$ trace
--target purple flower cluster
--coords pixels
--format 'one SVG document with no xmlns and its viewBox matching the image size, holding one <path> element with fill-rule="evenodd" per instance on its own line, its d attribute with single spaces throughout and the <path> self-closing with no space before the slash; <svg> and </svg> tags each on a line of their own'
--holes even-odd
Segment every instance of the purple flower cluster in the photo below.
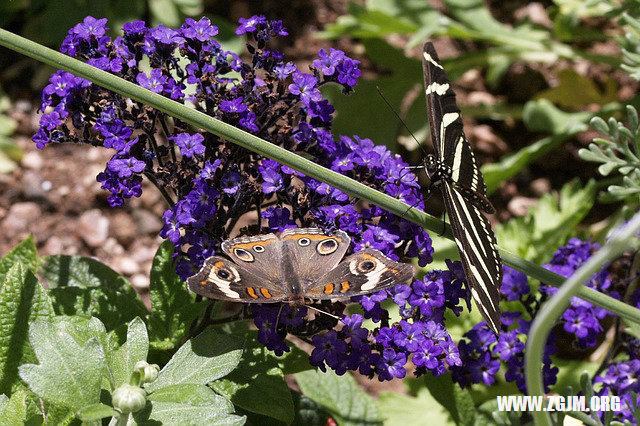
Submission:
<svg viewBox="0 0 640 426">
<path fill-rule="evenodd" d="M 43 92 L 41 125 L 34 139 L 40 149 L 52 142 L 72 141 L 110 148 L 115 154 L 97 179 L 110 194 L 109 204 L 119 206 L 128 198 L 141 196 L 143 175 L 157 187 L 168 203 L 160 235 L 174 242 L 177 273 L 184 279 L 194 274 L 208 257 L 220 251 L 220 243 L 237 232 L 238 220 L 251 224 L 238 230 L 240 234 L 279 232 L 289 227 L 317 226 L 328 230 L 342 229 L 351 235 L 354 251 L 372 246 L 393 259 L 417 258 L 421 267 L 432 261 L 431 237 L 423 229 L 375 206 L 357 202 L 339 190 L 213 135 L 190 128 L 187 124 L 65 72 L 56 72 Z M 270 39 L 288 35 L 282 23 L 257 16 L 240 20 L 236 33 L 247 38 L 247 60 L 222 48 L 215 38 L 219 30 L 206 18 L 188 20 L 177 30 L 160 25 L 152 29 L 140 20 L 123 25 L 123 35 L 112 39 L 107 35 L 107 20 L 88 17 L 70 30 L 60 50 L 168 98 L 181 102 L 278 145 L 420 208 L 424 207 L 416 175 L 407 171 L 407 164 L 385 147 L 356 136 L 334 138 L 330 131 L 334 109 L 319 90 L 326 84 L 338 84 L 345 94 L 352 91 L 360 74 L 359 63 L 338 49 L 320 50 L 307 73 L 286 60 L 280 52 L 267 48 Z M 338 322 L 319 314 L 311 321 L 303 321 L 306 311 L 268 306 L 252 306 L 260 341 L 278 353 L 288 350 L 284 338 L 287 332 L 310 337 L 325 350 L 312 358 L 339 371 L 356 368 L 368 374 L 374 370 L 384 379 L 399 376 L 411 355 L 421 368 L 441 373 L 446 365 L 457 364 L 457 352 L 442 324 L 446 307 L 459 311 L 458 300 L 467 297 L 458 275 L 448 271 L 431 275 L 413 285 L 363 298 L 364 317 L 383 322 L 386 328 L 366 337 L 356 316 L 339 331 L 332 330 Z M 390 294 L 402 311 L 403 323 L 389 325 L 386 311 L 379 305 Z M 341 316 L 345 305 L 336 303 L 320 307 Z M 384 343 L 376 336 L 398 332 L 392 342 Z M 347 344 L 349 361 L 333 354 Z M 408 332 L 416 334 L 416 342 L 405 341 Z M 336 335 L 342 343 L 333 344 Z"/>
<path fill-rule="evenodd" d="M 631 422 L 634 425 L 637 419 L 634 415 L 640 405 L 640 382 L 637 377 L 640 377 L 640 359 L 635 358 L 625 361 L 621 361 L 610 364 L 606 371 L 600 375 L 596 376 L 593 381 L 596 395 L 616 396 L 620 397 L 620 410 L 614 413 L 618 420 Z"/>
<path fill-rule="evenodd" d="M 507 330 L 497 337 L 484 322 L 479 323 L 464 335 L 464 339 L 459 343 L 459 349 L 462 365 L 452 368 L 454 381 L 463 386 L 480 383 L 491 387 L 496 381 L 496 377 L 502 366 L 505 367 L 504 375 L 506 382 L 513 382 L 517 385 L 521 392 L 526 393 L 526 387 L 524 369 L 524 353 L 526 341 L 531 323 L 539 308 L 541 300 L 529 295 L 530 291 L 526 275 L 507 267 L 503 267 L 504 276 L 500 294 L 507 300 L 519 304 L 523 312 L 504 312 L 500 320 Z M 547 388 L 556 382 L 558 368 L 553 366 L 550 356 L 554 353 L 553 334 L 545 346 L 543 362 L 543 377 L 544 383 Z"/>
<path fill-rule="evenodd" d="M 364 310 L 364 315 L 358 314 L 343 317 L 341 329 L 315 335 L 312 340 L 314 349 L 311 355 L 311 363 L 324 371 L 328 366 L 338 374 L 343 374 L 349 370 L 371 377 L 376 376 L 382 381 L 405 377 L 409 360 L 415 367 L 414 374 L 418 376 L 428 373 L 439 375 L 445 373 L 449 367 L 462 365 L 457 347 L 444 326 L 444 311 L 449 308 L 458 315 L 463 308 L 459 305 L 462 301 L 469 303 L 469 295 L 463 287 L 464 275 L 461 264 L 449 262 L 449 271 L 430 271 L 424 278 L 409 285 L 399 285 L 389 290 L 384 290 L 369 296 L 360 296 L 353 299 L 360 302 Z M 389 325 L 388 311 L 380 304 L 390 298 L 402 318 L 397 322 Z M 381 325 L 370 331 L 362 326 L 366 317 Z M 265 324 L 257 322 L 259 329 L 264 330 Z M 278 341 L 274 340 L 273 347 L 277 347 Z"/>
<path fill-rule="evenodd" d="M 575 336 L 577 345 L 581 348 L 592 347 L 596 345 L 599 336 L 603 331 L 601 321 L 607 316 L 612 314 L 603 308 L 594 305 L 577 297 L 573 297 L 569 308 L 563 313 L 564 327 L 565 331 Z M 543 265 L 548 269 L 565 277 L 571 276 L 594 252 L 600 248 L 599 244 L 574 238 L 556 251 L 549 264 Z M 586 285 L 598 291 L 619 299 L 619 294 L 612 281 L 609 271 L 605 268 L 596 274 L 592 278 Z M 547 286 L 541 286 L 541 291 L 549 295 L 554 295 L 558 288 Z"/>
</svg>

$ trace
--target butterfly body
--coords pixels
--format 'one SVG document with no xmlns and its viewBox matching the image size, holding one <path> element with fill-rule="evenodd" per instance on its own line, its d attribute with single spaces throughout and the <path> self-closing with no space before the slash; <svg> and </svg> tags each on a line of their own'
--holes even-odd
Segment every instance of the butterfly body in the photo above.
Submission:
<svg viewBox="0 0 640 426">
<path fill-rule="evenodd" d="M 431 43 L 426 42 L 423 49 L 424 84 L 427 103 L 427 109 L 435 155 L 431 154 L 424 158 L 423 165 L 433 185 L 439 187 L 442 193 L 456 243 L 473 298 L 487 324 L 498 334 L 500 330 L 499 287 L 502 281 L 502 266 L 500 257 L 495 247 L 496 241 L 489 222 L 482 212 L 492 214 L 496 211 L 486 196 L 486 187 L 470 146 L 464 134 L 460 111 L 457 106 L 455 94 L 440 62 L 434 47 Z"/>
<path fill-rule="evenodd" d="M 190 289 L 196 293 L 210 298 L 248 303 L 270 303 L 285 302 L 295 305 L 302 305 L 309 299 L 317 300 L 346 298 L 369 293 L 400 284 L 412 278 L 415 273 L 411 265 L 396 262 L 375 249 L 365 249 L 344 258 L 352 239 L 344 232 L 340 231 L 330 234 L 318 228 L 295 228 L 286 230 L 279 236 L 268 234 L 230 239 L 221 244 L 222 251 L 230 258 L 215 256 L 208 258 L 200 271 L 187 280 Z"/>
</svg>

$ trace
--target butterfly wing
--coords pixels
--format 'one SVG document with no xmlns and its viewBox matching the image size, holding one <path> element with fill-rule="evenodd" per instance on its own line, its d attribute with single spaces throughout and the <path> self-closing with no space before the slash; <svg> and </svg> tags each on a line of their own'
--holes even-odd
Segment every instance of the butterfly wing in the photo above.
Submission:
<svg viewBox="0 0 640 426">
<path fill-rule="evenodd" d="M 284 231 L 280 237 L 294 274 L 303 289 L 309 284 L 314 282 L 328 271 L 334 269 L 343 258 L 350 245 L 351 240 L 347 233 L 339 230 L 330 234 L 318 228 L 292 228 Z"/>
<path fill-rule="evenodd" d="M 256 275 L 245 266 L 241 264 L 236 264 L 225 258 L 217 256 L 208 258 L 199 272 L 188 278 L 187 282 L 190 289 L 197 294 L 214 299 L 248 303 L 272 303 L 287 300 L 287 294 L 276 284 Z"/>
<path fill-rule="evenodd" d="M 491 213 L 495 211 L 486 197 L 486 187 L 470 146 L 464 134 L 462 121 L 452 88 L 432 44 L 426 42 L 423 51 L 423 65 L 427 106 L 433 142 L 439 162 L 447 166 L 452 174 L 444 179 L 443 192 L 446 208 L 468 282 L 474 299 L 483 317 L 497 334 L 500 328 L 499 293 L 498 289 L 502 279 L 502 269 L 500 256 L 495 248 L 496 240 L 489 222 L 481 211 Z"/>
<path fill-rule="evenodd" d="M 280 239 L 273 233 L 259 235 L 240 237 L 224 241 L 221 246 L 224 253 L 228 255 L 236 264 L 250 272 L 254 276 L 260 279 L 258 282 L 266 282 L 284 285 L 285 281 L 283 273 L 282 262 L 282 245 Z"/>
<path fill-rule="evenodd" d="M 439 162 L 447 165 L 451 170 L 451 182 L 467 199 L 482 210 L 490 214 L 495 212 L 494 208 L 486 198 L 486 186 L 472 150 L 465 136 L 460 111 L 457 105 L 455 93 L 453 90 L 432 43 L 426 42 L 423 49 L 423 71 L 425 86 L 425 90 L 432 142 Z"/>
<path fill-rule="evenodd" d="M 415 273 L 413 265 L 393 261 L 376 249 L 365 249 L 347 257 L 333 269 L 320 277 L 304 289 L 305 296 L 315 299 L 334 299 L 338 297 L 349 297 L 371 293 L 403 283 L 413 278 Z"/>
</svg>

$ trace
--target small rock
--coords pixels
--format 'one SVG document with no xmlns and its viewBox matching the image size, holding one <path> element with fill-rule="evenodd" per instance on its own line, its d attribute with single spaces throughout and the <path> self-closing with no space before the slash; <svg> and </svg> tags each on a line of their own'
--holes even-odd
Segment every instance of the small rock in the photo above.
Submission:
<svg viewBox="0 0 640 426">
<path fill-rule="evenodd" d="M 111 220 L 111 235 L 115 237 L 124 247 L 129 246 L 136 238 L 139 234 L 135 221 L 130 215 L 123 211 L 116 211 Z"/>
<path fill-rule="evenodd" d="M 551 184 L 548 178 L 539 178 L 532 181 L 530 185 L 532 190 L 536 195 L 541 196 L 551 191 Z"/>
<path fill-rule="evenodd" d="M 21 161 L 21 165 L 26 168 L 36 170 L 40 170 L 44 163 L 42 156 L 39 151 L 29 151 L 23 156 Z"/>
<path fill-rule="evenodd" d="M 149 287 L 149 277 L 143 274 L 137 274 L 130 278 L 130 280 L 131 284 L 137 289 L 145 289 Z"/>
<path fill-rule="evenodd" d="M 109 220 L 104 216 L 100 210 L 94 209 L 95 210 L 90 210 L 82 214 L 79 219 L 77 232 L 87 245 L 93 248 L 97 248 L 103 246 L 107 240 L 109 232 Z"/>
<path fill-rule="evenodd" d="M 104 253 L 110 257 L 119 256 L 124 254 L 125 250 L 118 242 L 115 238 L 109 237 L 101 248 Z"/>
<path fill-rule="evenodd" d="M 508 204 L 507 208 L 513 215 L 518 216 L 525 216 L 531 207 L 537 204 L 537 199 L 520 196 L 516 196 L 512 198 Z"/>
<path fill-rule="evenodd" d="M 113 263 L 114 269 L 122 274 L 130 276 L 140 272 L 140 265 L 134 260 L 127 256 L 117 257 Z"/>
<path fill-rule="evenodd" d="M 149 211 L 144 209 L 136 209 L 133 213 L 134 219 L 138 228 L 138 233 L 142 235 L 153 234 L 153 235 L 157 234 L 163 226 L 163 222 L 156 215 Z"/>
<path fill-rule="evenodd" d="M 128 251 L 132 259 L 139 263 L 143 263 L 148 262 L 152 260 L 157 250 L 157 245 L 149 245 L 149 241 L 143 241 L 137 240 L 130 246 Z"/>
<path fill-rule="evenodd" d="M 23 233 L 31 230 L 34 223 L 42 214 L 40 207 L 35 202 L 20 202 L 12 205 L 7 213 L 5 218 L 0 226 L 0 230 L 4 239 L 11 239 Z"/>
<path fill-rule="evenodd" d="M 26 170 L 23 176 L 22 183 L 22 190 L 26 198 L 34 200 L 41 199 L 48 200 L 49 196 L 47 186 L 42 184 L 49 181 L 44 180 L 42 176 L 38 172 L 30 170 Z"/>
<path fill-rule="evenodd" d="M 44 255 L 62 254 L 64 251 L 64 243 L 62 239 L 56 236 L 51 236 L 46 242 L 43 247 L 39 250 L 39 254 Z"/>
</svg>

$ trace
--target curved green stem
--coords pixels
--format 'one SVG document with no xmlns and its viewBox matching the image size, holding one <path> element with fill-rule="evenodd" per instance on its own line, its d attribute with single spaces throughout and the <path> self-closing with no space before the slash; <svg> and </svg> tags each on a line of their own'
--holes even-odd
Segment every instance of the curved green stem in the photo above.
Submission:
<svg viewBox="0 0 640 426">
<path fill-rule="evenodd" d="M 640 213 L 637 213 L 623 229 L 615 233 L 605 245 L 588 259 L 572 276 L 565 281 L 554 296 L 545 304 L 541 308 L 532 324 L 527 342 L 527 349 L 525 353 L 525 369 L 527 384 L 527 389 L 530 395 L 544 395 L 544 390 L 542 372 L 542 359 L 546 340 L 552 328 L 570 303 L 571 297 L 577 295 L 585 283 L 604 266 L 612 261 L 629 248 L 631 241 L 640 229 Z M 551 425 L 551 419 L 547 412 L 532 412 L 537 425 Z"/>
<path fill-rule="evenodd" d="M 308 176 L 326 183 L 354 197 L 366 200 L 384 209 L 434 232 L 440 232 L 445 227 L 444 237 L 453 239 L 451 228 L 439 220 L 390 196 L 322 166 L 244 131 L 187 106 L 154 93 L 137 85 L 58 52 L 2 29 L 0 29 L 0 45 L 4 46 L 57 68 L 63 69 L 94 82 L 100 86 L 148 105 L 186 122 L 197 128 L 204 129 L 252 151 L 277 161 L 303 173 Z M 610 297 L 584 287 L 579 290 L 578 295 L 588 301 L 611 311 L 630 321 L 640 324 L 640 311 Z M 565 279 L 500 248 L 500 252 L 505 264 L 522 271 L 532 277 L 553 285 L 560 285 Z"/>
</svg>

